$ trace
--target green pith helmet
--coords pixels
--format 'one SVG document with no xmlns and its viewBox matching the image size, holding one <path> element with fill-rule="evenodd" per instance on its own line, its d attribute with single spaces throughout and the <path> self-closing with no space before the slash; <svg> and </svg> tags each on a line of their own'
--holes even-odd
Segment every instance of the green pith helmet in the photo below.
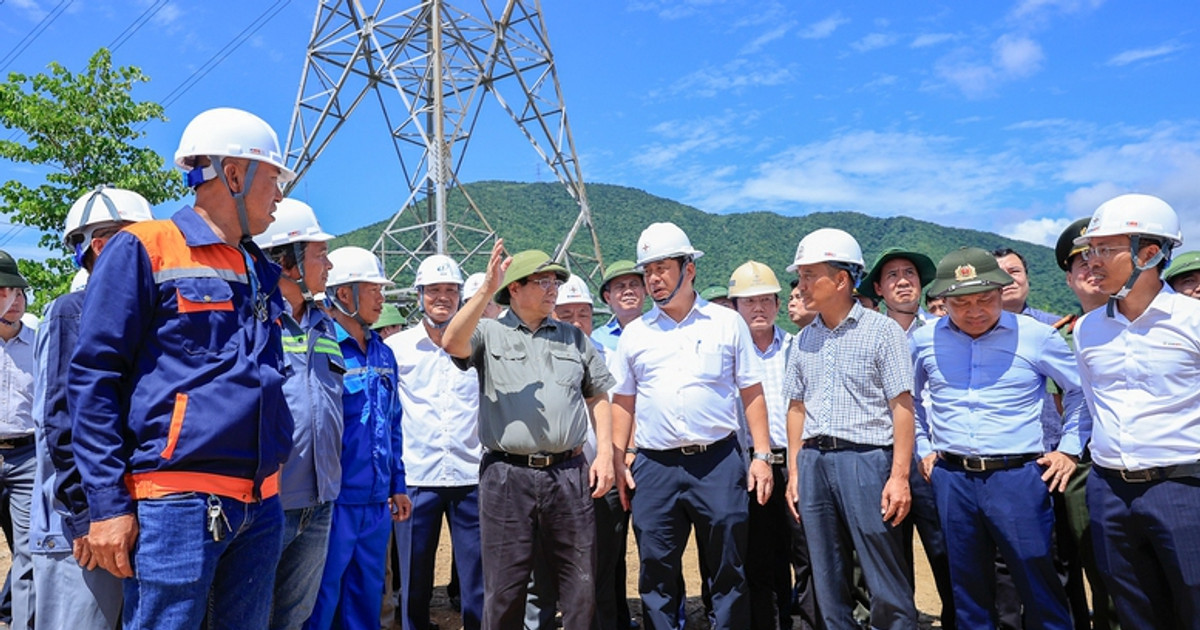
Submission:
<svg viewBox="0 0 1200 630">
<path fill-rule="evenodd" d="M 933 298 L 963 296 L 1001 288 L 1014 282 L 1011 276 L 999 268 L 997 261 L 990 252 L 979 248 L 964 247 L 948 254 L 937 264 L 935 281 L 930 285 L 928 293 Z"/>
<path fill-rule="evenodd" d="M 495 301 L 501 305 L 509 305 L 511 296 L 508 287 L 512 283 L 523 279 L 535 274 L 547 271 L 553 271 L 559 280 L 563 282 L 569 279 L 570 274 L 566 268 L 554 262 L 546 252 L 538 250 L 527 250 L 518 253 L 514 256 L 504 276 L 502 287 L 495 293 Z"/>
<path fill-rule="evenodd" d="M 635 262 L 628 260 L 618 260 L 609 265 L 604 274 L 598 291 L 602 297 L 609 282 L 614 279 L 626 275 L 636 275 L 639 277 L 644 277 L 644 272 L 636 267 Z"/>
<path fill-rule="evenodd" d="M 869 272 L 858 287 L 859 293 L 878 302 L 882 301 L 882 297 L 878 295 L 874 289 L 874 284 L 879 281 L 883 266 L 891 260 L 900 258 L 909 260 L 917 270 L 920 286 L 924 287 L 934 280 L 936 273 L 936 268 L 932 260 L 926 255 L 894 246 L 883 251 L 877 258 Z"/>
<path fill-rule="evenodd" d="M 723 286 L 715 286 L 715 285 L 706 288 L 700 292 L 700 297 L 708 301 L 723 298 L 728 298 L 728 288 Z"/>
<path fill-rule="evenodd" d="M 1163 279 L 1169 282 L 1173 279 L 1191 272 L 1200 270 L 1200 251 L 1193 251 L 1181 254 L 1174 259 L 1166 270 Z"/>
<path fill-rule="evenodd" d="M 1087 245 L 1075 245 L 1073 241 L 1083 235 L 1091 221 L 1091 217 L 1084 217 L 1073 222 L 1063 231 L 1056 242 L 1055 251 L 1055 258 L 1058 265 L 1063 271 L 1070 271 L 1071 259 L 1087 249 Z"/>
<path fill-rule="evenodd" d="M 382 311 L 376 323 L 371 326 L 372 330 L 379 330 L 386 327 L 396 325 L 402 326 L 405 322 L 397 306 L 393 304 L 385 303 L 382 308 Z"/>
<path fill-rule="evenodd" d="M 27 282 L 20 273 L 17 263 L 11 255 L 4 251 L 0 250 L 0 288 L 7 288 L 11 287 L 24 289 L 29 286 Z"/>
</svg>

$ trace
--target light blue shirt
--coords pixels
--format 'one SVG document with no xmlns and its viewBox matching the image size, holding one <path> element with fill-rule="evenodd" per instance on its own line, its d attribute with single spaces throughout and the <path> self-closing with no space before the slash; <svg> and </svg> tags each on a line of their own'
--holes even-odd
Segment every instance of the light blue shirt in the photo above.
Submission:
<svg viewBox="0 0 1200 630">
<path fill-rule="evenodd" d="M 1058 451 L 1078 456 L 1091 433 L 1091 420 L 1084 405 L 1081 387 L 1072 353 L 1056 330 L 1031 318 L 1003 311 L 996 326 L 976 339 L 960 331 L 947 316 L 915 331 L 910 341 L 915 370 L 916 451 L 922 458 L 936 451 L 975 456 L 1044 453 L 1042 415 L 1047 377 L 1055 380 L 1063 390 L 1063 436 Z M 932 400 L 928 411 L 922 402 L 926 395 Z"/>
<path fill-rule="evenodd" d="M 593 330 L 591 337 L 594 342 L 598 345 L 609 351 L 615 351 L 622 332 L 622 327 L 614 315 L 607 323 L 600 327 Z"/>
</svg>

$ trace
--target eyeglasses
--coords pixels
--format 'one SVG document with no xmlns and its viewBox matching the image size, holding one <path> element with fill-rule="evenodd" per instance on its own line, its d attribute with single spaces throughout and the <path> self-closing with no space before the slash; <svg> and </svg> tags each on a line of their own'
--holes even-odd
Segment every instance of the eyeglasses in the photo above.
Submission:
<svg viewBox="0 0 1200 630">
<path fill-rule="evenodd" d="M 1112 258 L 1117 254 L 1121 252 L 1129 252 L 1129 246 L 1091 246 L 1079 253 L 1085 262 L 1094 258 L 1098 260 L 1108 260 Z"/>
<path fill-rule="evenodd" d="M 556 290 L 564 283 L 556 277 L 549 277 L 551 278 L 532 279 L 528 278 L 524 280 L 526 284 L 533 284 L 539 286 L 542 290 L 547 291 L 554 289 Z"/>
</svg>

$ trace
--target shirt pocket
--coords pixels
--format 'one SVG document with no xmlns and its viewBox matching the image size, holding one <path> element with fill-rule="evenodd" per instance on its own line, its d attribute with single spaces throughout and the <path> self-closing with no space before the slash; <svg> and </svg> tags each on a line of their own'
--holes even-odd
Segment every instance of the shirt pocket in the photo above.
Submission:
<svg viewBox="0 0 1200 630">
<path fill-rule="evenodd" d="M 563 386 L 581 385 L 583 378 L 583 365 L 582 358 L 576 353 L 564 350 L 551 350 L 551 367 L 553 371 L 555 382 Z"/>
<path fill-rule="evenodd" d="M 497 349 L 488 349 L 489 357 L 488 366 L 491 384 L 495 391 L 509 393 L 517 393 L 533 380 L 526 372 L 529 368 L 527 364 L 528 353 L 521 347 L 504 347 Z"/>
<path fill-rule="evenodd" d="M 699 380 L 711 382 L 723 380 L 732 368 L 732 358 L 719 348 L 700 348 L 696 355 L 694 368 L 696 376 Z"/>
<path fill-rule="evenodd" d="M 175 282 L 177 308 L 183 349 L 190 354 L 213 354 L 221 352 L 234 340 L 239 324 L 233 303 L 234 291 L 227 281 L 217 278 L 182 278 Z"/>
</svg>

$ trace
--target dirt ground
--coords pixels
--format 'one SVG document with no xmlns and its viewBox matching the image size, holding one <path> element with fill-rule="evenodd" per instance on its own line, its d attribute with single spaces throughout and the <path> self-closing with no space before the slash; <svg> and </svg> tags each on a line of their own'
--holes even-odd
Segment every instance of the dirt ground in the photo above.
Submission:
<svg viewBox="0 0 1200 630">
<path fill-rule="evenodd" d="M 431 614 L 432 620 L 440 630 L 459 630 L 462 626 L 458 613 L 452 609 L 445 590 L 450 576 L 450 548 L 448 531 L 444 528 L 441 537 L 435 572 L 435 590 Z M 921 628 L 941 628 L 936 616 L 940 609 L 940 601 L 918 538 L 915 542 L 916 568 L 916 604 L 921 616 Z M 688 593 L 695 595 L 689 598 L 687 605 L 688 617 L 687 630 L 701 630 L 709 628 L 699 596 L 699 575 L 693 541 L 684 555 L 686 587 Z M 636 546 L 631 533 L 628 545 L 627 564 L 628 570 L 627 581 L 630 609 L 640 621 L 640 605 L 636 589 L 638 560 Z M 0 545 L 0 573 L 6 573 L 12 561 L 6 545 Z M 399 630 L 401 625 L 397 622 L 391 630 Z"/>
</svg>

